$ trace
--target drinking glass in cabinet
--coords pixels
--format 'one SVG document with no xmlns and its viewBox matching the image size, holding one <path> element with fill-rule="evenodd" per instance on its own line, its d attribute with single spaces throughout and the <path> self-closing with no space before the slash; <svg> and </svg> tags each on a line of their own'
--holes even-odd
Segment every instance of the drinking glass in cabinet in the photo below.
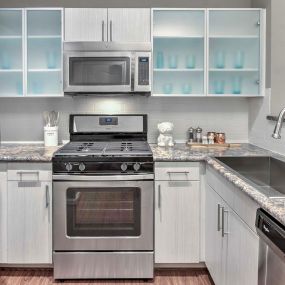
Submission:
<svg viewBox="0 0 285 285">
<path fill-rule="evenodd" d="M 34 94 L 39 94 L 43 93 L 43 87 L 41 83 L 39 82 L 33 82 L 32 85 L 32 90 Z"/>
<path fill-rule="evenodd" d="M 192 88 L 190 84 L 186 83 L 182 85 L 182 93 L 185 94 L 190 94 L 192 92 Z"/>
<path fill-rule="evenodd" d="M 215 94 L 224 94 L 225 85 L 225 81 L 223 80 L 215 80 L 214 83 L 214 90 Z"/>
<path fill-rule="evenodd" d="M 242 69 L 244 66 L 244 58 L 245 56 L 243 51 L 237 51 L 235 55 L 234 66 L 237 69 Z"/>
<path fill-rule="evenodd" d="M 47 67 L 48 69 L 52 69 L 56 68 L 56 52 L 54 51 L 47 51 L 46 53 L 46 57 Z"/>
<path fill-rule="evenodd" d="M 194 69 L 196 65 L 196 59 L 195 55 L 187 55 L 186 58 L 186 68 L 190 69 Z"/>
<path fill-rule="evenodd" d="M 22 95 L 23 93 L 23 87 L 22 82 L 17 82 L 16 85 L 16 91 L 18 95 Z"/>
<path fill-rule="evenodd" d="M 242 78 L 240 77 L 234 77 L 232 81 L 232 93 L 235 94 L 241 94 L 242 92 Z"/>
<path fill-rule="evenodd" d="M 225 68 L 225 57 L 226 59 L 225 52 L 223 51 L 218 51 L 220 52 L 216 52 L 215 57 L 215 67 L 219 69 L 221 69 Z"/>
<path fill-rule="evenodd" d="M 168 58 L 168 67 L 172 69 L 176 69 L 178 65 L 178 56 L 176 55 L 170 55 Z"/>
<path fill-rule="evenodd" d="M 160 52 L 157 52 L 156 64 L 156 68 L 164 68 L 164 57 L 163 52 L 159 51 Z"/>
<path fill-rule="evenodd" d="M 173 85 L 170 83 L 166 83 L 168 84 L 164 84 L 163 87 L 163 93 L 166 94 L 171 94 L 173 90 Z"/>
<path fill-rule="evenodd" d="M 0 63 L 1 69 L 10 69 L 11 67 L 11 59 L 9 55 L 10 54 L 5 53 L 7 52 L 2 52 L 1 55 L 0 59 Z"/>
</svg>

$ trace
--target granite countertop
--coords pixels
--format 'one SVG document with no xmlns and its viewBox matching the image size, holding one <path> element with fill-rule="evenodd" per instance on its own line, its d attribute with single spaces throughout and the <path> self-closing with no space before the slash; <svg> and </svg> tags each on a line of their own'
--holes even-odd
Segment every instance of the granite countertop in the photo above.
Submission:
<svg viewBox="0 0 285 285">
<path fill-rule="evenodd" d="M 226 148 L 221 147 L 217 148 L 217 147 L 213 148 L 209 147 L 195 147 L 193 148 L 183 143 L 174 145 L 174 147 L 160 147 L 156 145 L 151 145 L 152 153 L 153 151 L 154 160 L 158 162 L 161 161 L 204 161 L 207 157 L 230 156 L 256 156 L 269 155 L 272 154 L 268 151 L 253 145 L 249 144 L 242 144 L 238 147 Z"/>
<path fill-rule="evenodd" d="M 271 199 L 262 193 L 253 183 L 249 183 L 234 171 L 230 168 L 224 165 L 214 158 L 216 157 L 225 156 L 272 156 L 278 159 L 285 161 L 285 157 L 249 144 L 243 144 L 239 147 L 227 148 L 191 148 L 185 144 L 177 144 L 172 148 L 159 147 L 156 145 L 151 145 L 155 161 L 159 162 L 168 161 L 204 161 L 216 170 L 216 171 L 242 191 L 244 192 L 251 198 L 278 220 L 285 225 L 285 199 Z"/>
<path fill-rule="evenodd" d="M 200 148 L 191 148 L 185 144 L 177 144 L 173 147 L 159 147 L 156 145 L 151 145 L 152 151 L 153 151 L 154 161 L 158 162 L 167 161 L 177 162 L 182 161 L 204 161 L 237 187 L 243 191 L 263 208 L 273 215 L 277 219 L 285 225 L 285 202 L 283 199 L 277 200 L 270 199 L 259 191 L 254 185 L 248 183 L 229 168 L 224 165 L 215 159 L 215 157 L 224 156 L 266 156 L 270 155 L 285 161 L 285 157 L 274 154 L 271 152 L 249 144 L 243 144 L 239 147 L 227 148 L 208 148 L 204 147 Z M 25 161 L 30 162 L 51 162 L 53 154 L 59 147 L 46 147 L 42 144 L 19 144 L 21 143 L 9 144 L 0 144 L 0 161 L 5 162 L 21 162 Z"/>
<path fill-rule="evenodd" d="M 42 144 L 35 144 L 13 143 L 9 144 L 3 143 L 1 144 L 0 145 L 0 161 L 5 162 L 21 162 L 25 161 L 30 162 L 51 162 L 53 154 L 59 147 L 46 147 Z"/>
</svg>

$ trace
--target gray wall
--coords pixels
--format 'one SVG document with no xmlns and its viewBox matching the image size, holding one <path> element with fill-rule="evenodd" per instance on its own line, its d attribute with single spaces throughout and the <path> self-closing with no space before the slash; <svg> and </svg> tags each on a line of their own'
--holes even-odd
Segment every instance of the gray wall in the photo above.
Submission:
<svg viewBox="0 0 285 285">
<path fill-rule="evenodd" d="M 86 97 L 72 98 L 70 97 L 58 99 L 51 98 L 41 99 L 20 99 L 4 98 L 0 99 L 0 121 L 2 132 L 2 139 L 6 141 L 43 141 L 43 119 L 42 115 L 43 111 L 54 109 L 60 111 L 61 115 L 59 129 L 59 139 L 69 139 L 68 126 L 68 118 L 70 113 L 148 113 L 149 121 L 149 142 L 155 142 L 157 137 L 157 123 L 164 121 L 170 121 L 174 123 L 174 136 L 176 140 L 185 141 L 187 129 L 191 126 L 195 127 L 199 126 L 203 128 L 204 132 L 211 131 L 222 131 L 226 132 L 228 140 L 233 141 L 248 141 L 248 103 L 247 99 L 223 98 L 177 98 L 150 98 L 138 96 L 112 97 Z"/>
<path fill-rule="evenodd" d="M 149 115 L 149 141 L 154 142 L 157 136 L 157 130 L 156 126 L 158 122 L 169 120 L 174 122 L 175 128 L 174 134 L 176 140 L 186 140 L 186 128 L 201 126 L 205 131 L 212 130 L 226 132 L 228 140 L 233 141 L 248 141 L 248 100 L 243 98 L 241 99 L 229 98 L 177 98 L 149 98 L 137 96 L 139 97 L 122 97 L 118 98 L 110 97 L 105 98 L 89 97 L 70 98 L 14 99 L 0 98 L 0 121 L 2 132 L 2 139 L 7 141 L 39 141 L 43 140 L 43 126 L 42 111 L 55 109 L 61 112 L 60 129 L 60 139 L 68 139 L 68 114 L 73 113 L 146 113 Z M 0 7 L 45 7 L 49 6 L 70 7 L 191 7 L 200 7 L 204 8 L 211 7 L 247 8 L 251 6 L 251 0 L 153 0 L 98 0 L 94 1 L 90 0 L 49 0 L 0 0 Z"/>
<path fill-rule="evenodd" d="M 170 0 L 0 0 L 0 7 L 52 7 L 50 6 L 59 7 L 192 7 L 194 8 L 199 7 L 203 8 L 212 7 L 251 7 L 251 0 L 174 0 L 176 1 Z"/>
</svg>

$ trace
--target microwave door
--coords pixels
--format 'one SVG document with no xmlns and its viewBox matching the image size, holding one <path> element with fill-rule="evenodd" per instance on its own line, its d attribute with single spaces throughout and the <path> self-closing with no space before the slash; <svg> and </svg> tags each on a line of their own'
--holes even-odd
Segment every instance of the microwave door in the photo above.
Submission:
<svg viewBox="0 0 285 285">
<path fill-rule="evenodd" d="M 92 93 L 103 92 L 131 92 L 131 61 L 130 56 L 124 54 L 106 53 L 108 54 L 87 53 L 77 52 L 77 53 L 67 56 L 65 60 L 65 92 L 88 92 Z"/>
</svg>

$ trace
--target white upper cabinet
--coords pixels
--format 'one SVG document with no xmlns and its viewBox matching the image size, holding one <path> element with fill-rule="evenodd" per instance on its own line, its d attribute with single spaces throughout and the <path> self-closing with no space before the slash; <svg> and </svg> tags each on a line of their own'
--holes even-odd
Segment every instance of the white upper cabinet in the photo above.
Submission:
<svg viewBox="0 0 285 285">
<path fill-rule="evenodd" d="M 265 29 L 262 10 L 257 9 L 241 10 L 210 10 L 208 22 L 209 37 L 209 63 L 208 61 L 209 74 L 208 91 L 209 95 L 222 96 L 228 95 L 237 96 L 254 96 L 263 95 L 264 73 L 264 54 L 263 50 L 264 34 Z"/>
<path fill-rule="evenodd" d="M 111 9 L 103 8 L 65 8 L 65 41 L 96 41 L 133 42 L 150 42 L 151 37 L 150 36 L 150 9 L 144 8 L 109 8 Z"/>
<path fill-rule="evenodd" d="M 0 87 L 0 96 L 11 97 L 22 96 L 24 91 L 23 82 L 23 30 L 23 10 L 19 9 L 4 9 L 0 11 Z"/>
<path fill-rule="evenodd" d="M 152 96 L 178 97 L 201 96 L 224 97 L 228 96 L 235 97 L 251 97 L 264 96 L 265 66 L 265 11 L 260 9 L 169 9 L 154 8 L 152 12 L 153 71 L 153 87 Z"/>
<path fill-rule="evenodd" d="M 109 8 L 108 11 L 108 22 L 109 28 L 108 37 L 109 41 L 122 42 L 150 42 L 151 38 L 150 36 L 151 30 L 150 25 L 151 21 L 150 14 L 150 9 L 144 8 Z"/>
<path fill-rule="evenodd" d="M 65 41 L 107 41 L 107 8 L 65 8 L 65 35 L 64 37 Z"/>
<path fill-rule="evenodd" d="M 54 96 L 59 96 L 63 95 L 62 80 L 62 9 L 58 8 L 30 8 L 28 9 L 0 9 L 0 84 L 1 88 L 0 93 L 0 97 L 14 97 L 33 96 L 37 97 Z"/>
<path fill-rule="evenodd" d="M 46 10 L 38 9 L 27 9 L 26 12 L 27 26 L 26 30 L 27 36 L 27 55 L 26 53 L 27 63 L 26 67 L 27 69 L 27 95 L 36 97 L 45 96 L 58 96 L 62 94 L 62 22 L 62 10 L 56 9 L 44 9 Z"/>
<path fill-rule="evenodd" d="M 205 34 L 206 30 L 205 23 L 206 15 L 204 9 L 197 10 L 181 9 L 170 10 L 168 9 L 153 9 L 153 96 L 202 96 L 206 93 L 205 84 L 205 51 L 206 41 Z"/>
</svg>

